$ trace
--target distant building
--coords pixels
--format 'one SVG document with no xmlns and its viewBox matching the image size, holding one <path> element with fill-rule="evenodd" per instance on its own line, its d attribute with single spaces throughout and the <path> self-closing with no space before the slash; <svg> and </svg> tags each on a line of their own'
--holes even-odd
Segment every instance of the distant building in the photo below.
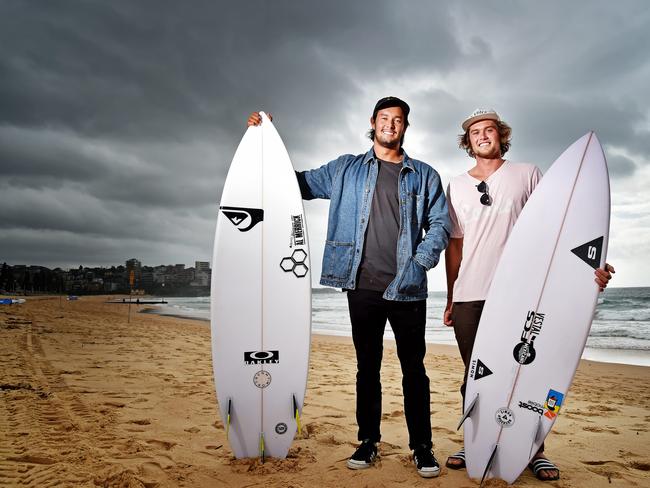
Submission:
<svg viewBox="0 0 650 488">
<path fill-rule="evenodd" d="M 134 258 L 133 258 L 126 261 L 127 278 L 129 285 L 133 288 L 140 288 L 142 281 L 142 265 L 140 261 Z M 133 272 L 133 283 L 131 283 L 131 276 Z"/>
</svg>

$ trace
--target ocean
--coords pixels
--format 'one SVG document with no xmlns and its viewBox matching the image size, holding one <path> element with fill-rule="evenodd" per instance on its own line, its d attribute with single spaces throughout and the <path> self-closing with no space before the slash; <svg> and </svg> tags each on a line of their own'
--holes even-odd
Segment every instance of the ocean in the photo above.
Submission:
<svg viewBox="0 0 650 488">
<path fill-rule="evenodd" d="M 650 286 L 636 288 L 608 288 L 601 294 L 587 343 L 583 358 L 601 361 L 650 366 Z M 351 329 L 348 316 L 346 295 L 340 291 L 328 288 L 315 288 L 312 297 L 313 310 L 312 319 L 312 333 L 343 336 L 351 336 Z M 427 304 L 427 325 L 425 334 L 427 342 L 439 344 L 456 344 L 452 328 L 443 325 L 442 317 L 446 301 L 446 292 L 430 292 Z M 210 320 L 210 297 L 172 297 L 166 299 L 169 304 L 157 307 L 157 313 L 204 320 Z M 385 338 L 394 338 L 391 329 L 386 326 Z"/>
</svg>

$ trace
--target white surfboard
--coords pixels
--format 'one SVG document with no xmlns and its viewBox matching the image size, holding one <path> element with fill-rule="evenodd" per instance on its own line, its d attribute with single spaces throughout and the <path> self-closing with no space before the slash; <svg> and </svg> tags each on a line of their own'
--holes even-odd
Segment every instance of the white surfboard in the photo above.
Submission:
<svg viewBox="0 0 650 488">
<path fill-rule="evenodd" d="M 223 190 L 216 230 L 212 270 L 211 333 L 214 374 L 219 408 L 233 453 L 237 458 L 262 456 L 285 457 L 299 426 L 307 379 L 311 326 L 311 284 L 309 254 L 306 225 L 301 196 L 293 168 L 280 136 L 266 115 L 262 114 L 262 126 L 248 128 L 233 158 Z"/>
<path fill-rule="evenodd" d="M 512 484 L 535 454 L 556 420 L 567 400 L 567 395 L 589 332 L 598 296 L 598 288 L 594 280 L 594 269 L 604 265 L 608 241 L 610 206 L 609 176 L 603 150 L 595 134 L 590 132 L 571 145 L 552 165 L 526 204 L 508 239 L 486 300 L 473 350 L 465 399 L 464 437 L 468 475 L 473 478 L 500 478 Z"/>
</svg>

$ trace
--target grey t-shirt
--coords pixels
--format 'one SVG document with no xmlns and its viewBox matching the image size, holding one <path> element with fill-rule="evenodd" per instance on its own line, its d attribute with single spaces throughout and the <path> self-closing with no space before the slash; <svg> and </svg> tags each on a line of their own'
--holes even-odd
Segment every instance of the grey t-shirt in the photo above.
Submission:
<svg viewBox="0 0 650 488">
<path fill-rule="evenodd" d="M 358 283 L 356 288 L 383 292 L 395 277 L 397 268 L 397 246 L 400 224 L 399 197 L 399 176 L 402 164 L 378 160 L 378 175 L 367 227 L 362 258 L 360 265 Z"/>
</svg>

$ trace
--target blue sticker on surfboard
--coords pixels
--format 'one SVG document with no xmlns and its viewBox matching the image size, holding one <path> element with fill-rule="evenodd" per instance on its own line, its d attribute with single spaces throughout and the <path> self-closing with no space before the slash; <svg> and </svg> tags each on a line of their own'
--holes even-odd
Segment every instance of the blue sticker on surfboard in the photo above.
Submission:
<svg viewBox="0 0 650 488">
<path fill-rule="evenodd" d="M 545 416 L 553 421 L 558 414 L 562 405 L 564 397 L 564 394 L 557 391 L 551 389 L 547 395 L 546 400 L 544 404 Z"/>
</svg>

